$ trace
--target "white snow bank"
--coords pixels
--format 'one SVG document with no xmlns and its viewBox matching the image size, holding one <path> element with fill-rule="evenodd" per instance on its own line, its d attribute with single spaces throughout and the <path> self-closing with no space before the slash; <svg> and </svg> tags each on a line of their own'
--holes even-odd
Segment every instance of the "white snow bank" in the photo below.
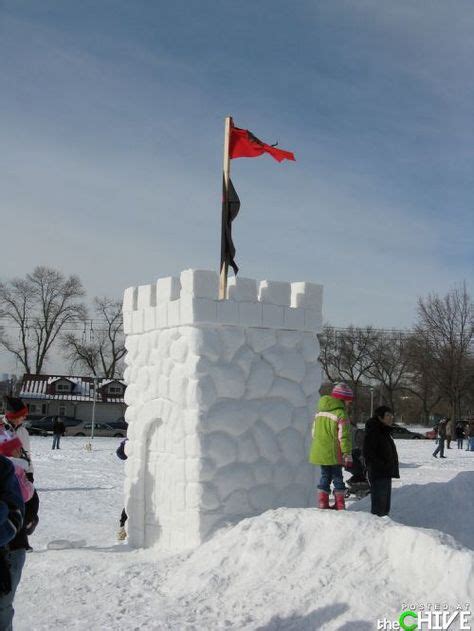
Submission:
<svg viewBox="0 0 474 631">
<path fill-rule="evenodd" d="M 210 629 L 221 611 L 231 612 L 233 628 L 254 630 L 258 625 L 266 629 L 287 629 L 290 621 L 298 619 L 298 629 L 340 628 L 343 623 L 353 623 L 355 611 L 359 624 L 369 629 L 378 617 L 400 613 L 402 602 L 408 598 L 417 602 L 425 602 L 428 594 L 433 602 L 445 602 L 447 595 L 454 594 L 464 602 L 471 602 L 474 595 L 474 573 L 473 556 L 444 534 L 419 530 L 394 523 L 389 518 L 381 519 L 367 514 L 300 509 L 277 509 L 243 521 L 228 531 L 219 533 L 192 553 L 167 580 L 164 586 L 165 594 L 175 602 L 174 610 L 186 601 L 186 609 L 202 612 L 201 627 Z M 190 623 L 189 617 L 180 617 L 173 622 L 178 626 Z M 373 594 L 381 594 L 374 603 Z"/>
<path fill-rule="evenodd" d="M 459 473 L 453 478 L 444 482 L 426 482 L 422 484 L 412 484 L 403 486 L 393 491 L 392 498 L 391 518 L 400 523 L 410 526 L 440 530 L 452 536 L 463 545 L 474 550 L 474 525 L 472 519 L 472 515 L 468 509 L 472 509 L 474 482 L 474 471 L 465 471 Z M 351 510 L 365 512 L 370 511 L 370 497 L 351 505 Z"/>
</svg>

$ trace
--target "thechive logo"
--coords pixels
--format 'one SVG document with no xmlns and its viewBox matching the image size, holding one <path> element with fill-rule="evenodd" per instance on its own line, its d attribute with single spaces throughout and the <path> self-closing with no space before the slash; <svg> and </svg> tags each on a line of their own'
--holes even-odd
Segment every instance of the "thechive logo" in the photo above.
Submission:
<svg viewBox="0 0 474 631">
<path fill-rule="evenodd" d="M 409 605 L 405 603 L 401 606 L 403 610 L 397 621 L 391 621 L 386 618 L 377 620 L 377 629 L 412 631 L 443 631 L 451 629 L 455 629 L 461 631 L 472 631 L 470 604 L 468 603 L 451 608 L 446 604 Z"/>
</svg>

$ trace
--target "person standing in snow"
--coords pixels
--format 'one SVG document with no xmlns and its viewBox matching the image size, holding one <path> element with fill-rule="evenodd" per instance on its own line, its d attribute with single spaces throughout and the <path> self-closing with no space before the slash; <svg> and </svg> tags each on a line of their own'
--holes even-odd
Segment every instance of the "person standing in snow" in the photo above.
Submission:
<svg viewBox="0 0 474 631">
<path fill-rule="evenodd" d="M 52 449 L 60 449 L 59 445 L 61 436 L 64 436 L 65 428 L 64 422 L 62 421 L 61 417 L 57 416 L 54 420 L 53 425 L 53 438 Z"/>
<path fill-rule="evenodd" d="M 374 416 L 366 423 L 366 431 L 363 448 L 363 452 L 366 463 L 371 491 L 371 513 L 380 516 L 388 515 L 390 511 L 391 499 L 392 478 L 399 478 L 399 467 L 397 450 L 391 434 L 391 428 L 393 421 L 393 412 L 388 406 L 380 406 L 374 410 Z"/>
<path fill-rule="evenodd" d="M 351 388 L 343 383 L 338 383 L 332 390 L 331 395 L 322 396 L 319 401 L 317 413 L 314 420 L 312 434 L 313 438 L 309 458 L 309 462 L 316 465 L 320 465 L 321 473 L 320 481 L 318 485 L 318 507 L 324 509 L 330 508 L 329 503 L 329 496 L 332 481 L 334 486 L 335 508 L 341 510 L 345 509 L 345 487 L 343 479 L 342 466 L 349 467 L 353 464 L 351 454 L 352 449 L 351 432 L 348 411 L 350 405 L 354 397 Z"/>
<path fill-rule="evenodd" d="M 27 417 L 28 413 L 28 408 L 19 397 L 4 396 L 5 412 L 5 418 L 7 422 L 7 428 L 11 430 L 20 440 L 29 463 L 26 472 L 28 479 L 32 482 L 34 482 L 34 472 L 31 457 L 31 450 L 29 433 L 23 424 Z"/>
<path fill-rule="evenodd" d="M 449 417 L 446 420 L 446 443 L 447 449 L 451 449 L 450 448 L 452 437 L 452 430 L 451 423 Z"/>
<path fill-rule="evenodd" d="M 464 434 L 464 430 L 462 422 L 458 422 L 455 429 L 455 433 L 457 442 L 457 448 L 459 449 L 463 449 Z"/>
<path fill-rule="evenodd" d="M 438 445 L 432 455 L 437 458 L 437 454 L 440 453 L 440 458 L 447 458 L 444 454 L 444 449 L 446 437 L 446 433 L 447 419 L 441 419 L 438 424 Z"/>
<path fill-rule="evenodd" d="M 0 456 L 0 630 L 12 630 L 12 622 L 14 613 L 13 604 L 16 590 L 20 581 L 25 559 L 25 547 L 21 545 L 21 538 L 24 526 L 25 507 L 13 465 L 7 458 Z"/>
<path fill-rule="evenodd" d="M 5 418 L 7 422 L 5 426 L 6 431 L 10 432 L 20 440 L 22 445 L 22 457 L 26 460 L 25 473 L 27 479 L 34 484 L 34 477 L 33 466 L 31 460 L 31 455 L 30 438 L 27 430 L 23 424 L 27 417 L 28 411 L 27 407 L 20 398 L 4 396 L 5 408 Z M 25 505 L 26 518 L 21 540 L 18 545 L 24 546 L 24 550 L 31 551 L 32 547 L 29 545 L 28 536 L 33 533 L 39 521 L 38 515 L 40 503 L 38 493 L 35 489 L 32 496 Z"/>
<path fill-rule="evenodd" d="M 467 451 L 474 451 L 474 423 L 470 422 L 467 427 L 466 431 L 467 443 Z"/>
</svg>

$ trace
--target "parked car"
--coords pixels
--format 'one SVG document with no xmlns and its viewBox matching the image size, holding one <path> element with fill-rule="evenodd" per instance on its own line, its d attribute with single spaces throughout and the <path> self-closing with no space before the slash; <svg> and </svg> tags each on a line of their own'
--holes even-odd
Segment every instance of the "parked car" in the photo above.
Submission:
<svg viewBox="0 0 474 631">
<path fill-rule="evenodd" d="M 425 437 L 423 434 L 409 430 L 407 428 L 394 424 L 391 429 L 391 433 L 393 438 L 402 439 L 424 439 Z"/>
<path fill-rule="evenodd" d="M 94 424 L 94 436 L 121 437 L 126 437 L 126 430 L 112 427 L 109 423 L 98 422 Z M 92 421 L 82 421 L 80 424 L 66 428 L 65 435 L 68 436 L 90 436 L 92 428 Z"/>
<path fill-rule="evenodd" d="M 106 424 L 116 429 L 124 430 L 126 432 L 128 427 L 128 423 L 123 418 L 112 421 L 108 421 Z"/>
<path fill-rule="evenodd" d="M 26 421 L 24 424 L 30 435 L 37 435 L 46 436 L 53 433 L 53 423 L 57 415 L 50 415 L 52 416 L 47 416 L 35 421 Z M 82 423 L 82 419 L 76 419 L 72 417 L 59 415 L 63 421 L 66 429 Z"/>
</svg>

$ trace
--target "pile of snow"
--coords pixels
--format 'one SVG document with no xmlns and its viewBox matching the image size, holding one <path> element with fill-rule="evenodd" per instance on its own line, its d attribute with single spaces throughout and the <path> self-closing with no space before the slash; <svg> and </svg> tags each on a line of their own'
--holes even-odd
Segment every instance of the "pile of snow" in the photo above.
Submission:
<svg viewBox="0 0 474 631">
<path fill-rule="evenodd" d="M 219 534 L 191 554 L 166 581 L 165 594 L 179 614 L 170 614 L 166 621 L 173 629 L 197 622 L 194 612 L 199 611 L 201 628 L 211 628 L 223 610 L 235 629 L 255 629 L 258 623 L 266 629 L 315 628 L 340 629 L 344 623 L 351 630 L 355 621 L 367 630 L 377 617 L 390 616 L 394 619 L 400 612 L 402 594 L 417 602 L 423 602 L 428 596 L 435 602 L 444 602 L 448 593 L 470 601 L 474 595 L 474 574 L 473 557 L 442 533 L 428 532 L 396 524 L 388 519 L 377 519 L 368 514 L 319 511 L 315 509 L 278 509 L 244 521 L 228 531 Z M 374 594 L 381 595 L 374 603 Z"/>
<path fill-rule="evenodd" d="M 33 447 L 41 504 L 41 523 L 31 541 L 35 551 L 29 555 L 16 601 L 15 630 L 43 631 L 90 629 L 124 631 L 129 629 L 210 631 L 216 629 L 275 631 L 365 631 L 376 628 L 377 619 L 398 620 L 404 602 L 450 604 L 474 602 L 473 508 L 474 453 L 450 449 L 444 461 L 432 459 L 433 441 L 396 441 L 401 463 L 401 480 L 394 483 L 392 518 L 378 518 L 368 514 L 368 500 L 353 503 L 346 512 L 277 508 L 216 533 L 210 540 L 185 554 L 166 556 L 155 551 L 132 550 L 114 541 L 122 504 L 123 463 L 115 457 L 116 439 L 95 439 L 94 452 L 84 452 L 82 439 L 65 439 L 60 452 L 50 452 L 50 439 L 34 438 Z"/>
<path fill-rule="evenodd" d="M 446 482 L 429 482 L 422 484 L 412 484 L 400 487 L 393 496 L 391 514 L 392 519 L 403 524 L 416 527 L 440 530 L 452 536 L 463 545 L 472 549 L 474 548 L 474 526 L 472 518 L 467 518 L 467 511 L 472 503 L 474 477 L 472 472 L 467 471 L 458 473 L 454 478 Z M 370 498 L 366 498 L 350 508 L 355 511 L 370 511 Z"/>
</svg>

